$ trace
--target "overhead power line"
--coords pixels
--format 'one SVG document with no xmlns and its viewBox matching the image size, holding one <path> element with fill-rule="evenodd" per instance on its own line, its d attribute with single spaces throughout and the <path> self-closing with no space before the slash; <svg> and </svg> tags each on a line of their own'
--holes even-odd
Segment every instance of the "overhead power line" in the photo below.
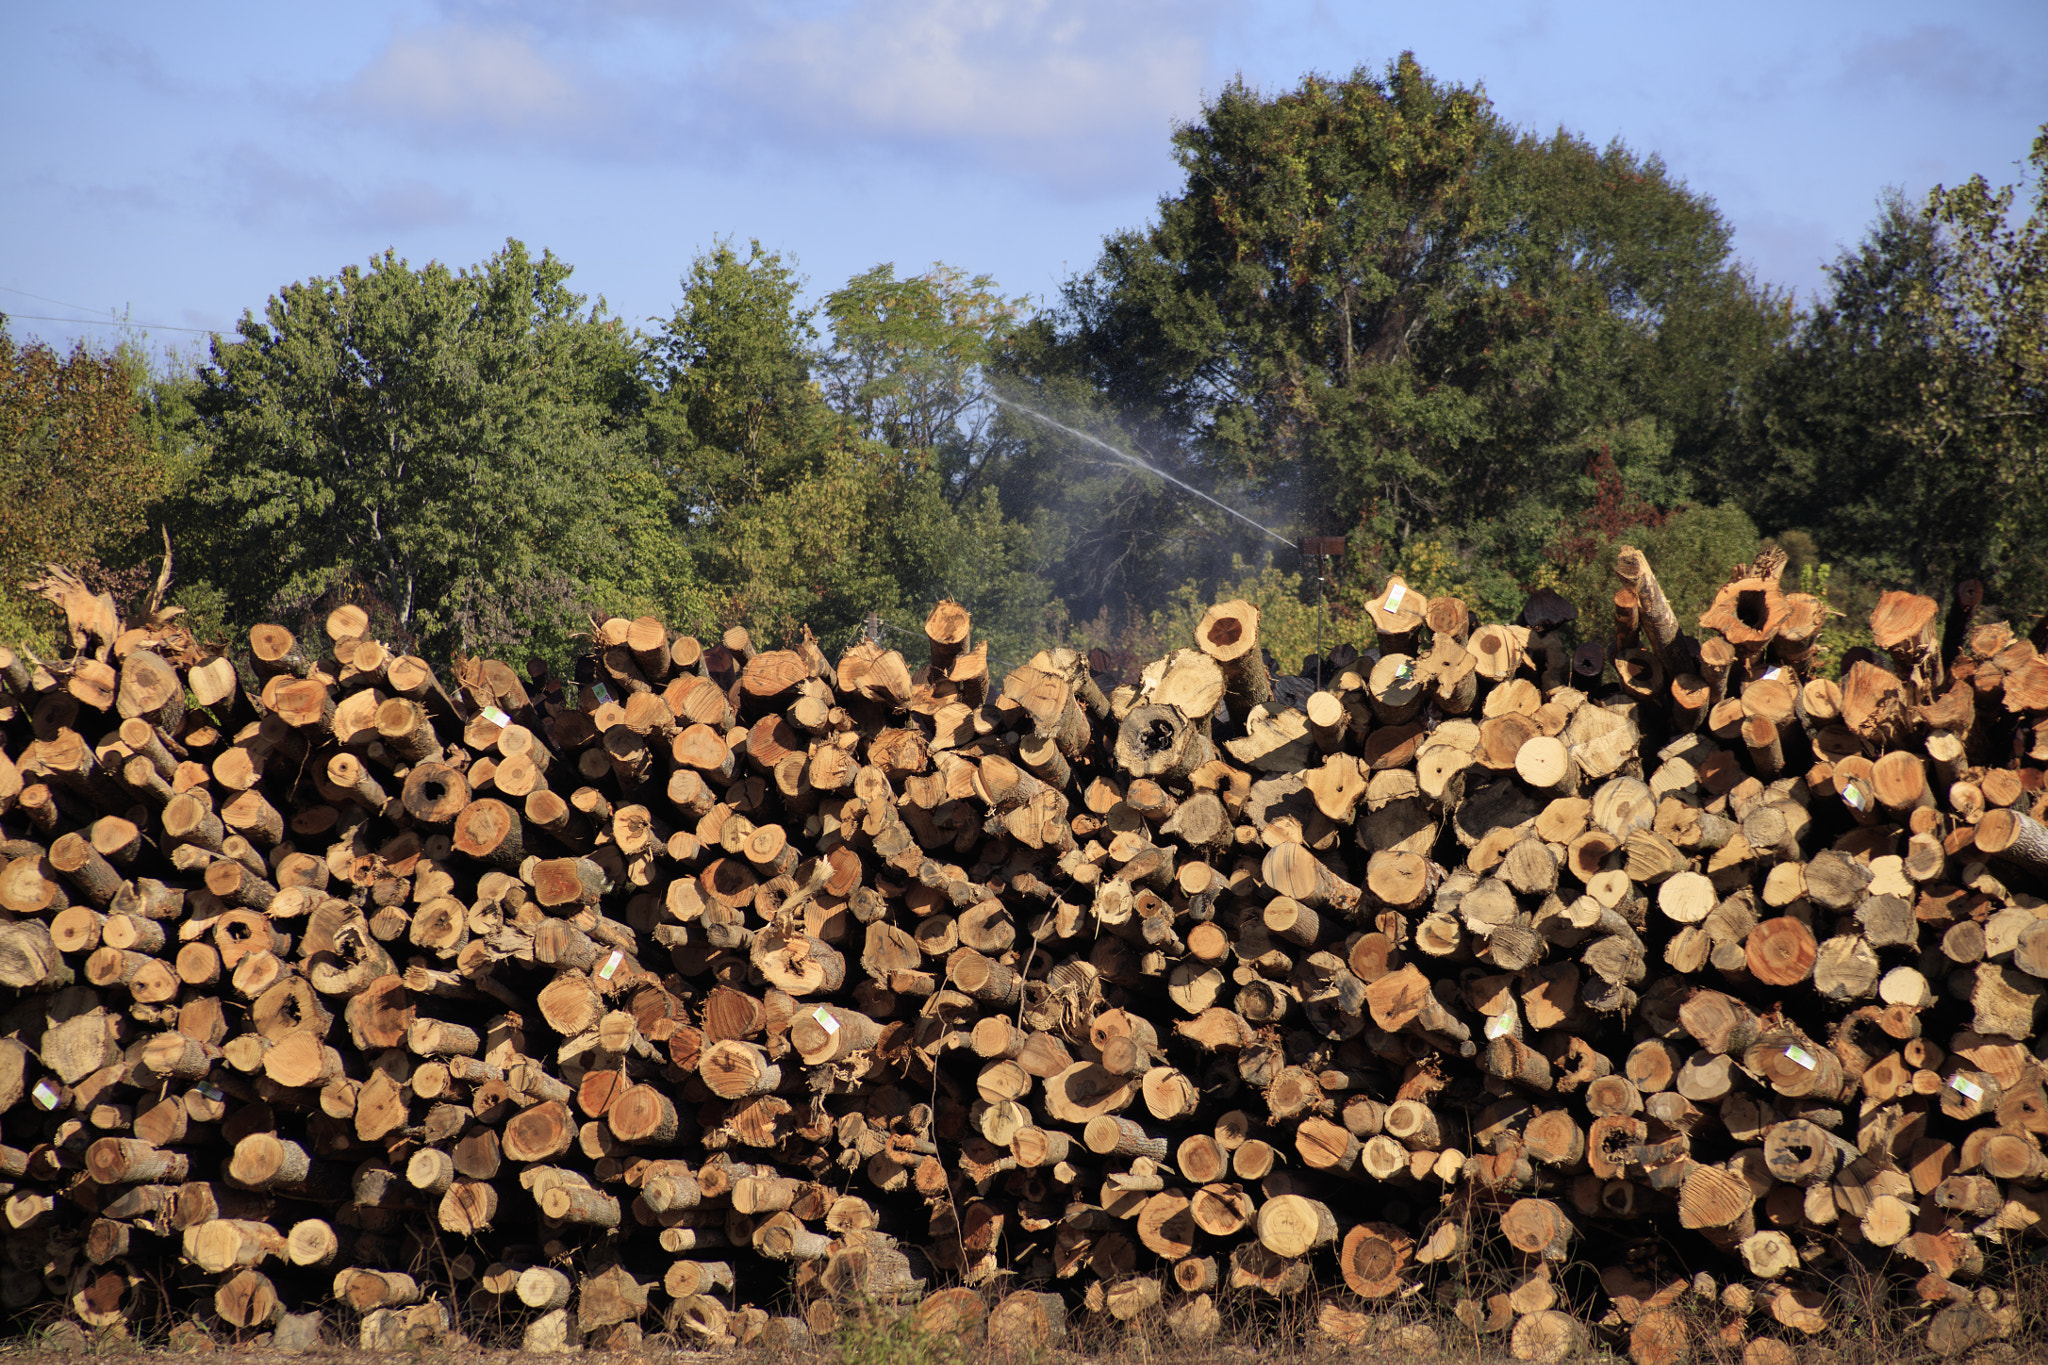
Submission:
<svg viewBox="0 0 2048 1365">
<path fill-rule="evenodd" d="M 206 335 L 212 335 L 221 330 L 146 323 L 126 320 L 104 320 L 72 318 L 0 312 L 4 316 L 11 319 L 55 321 L 76 325 L 111 327 L 126 327 L 149 331 L 170 330 Z"/>
<path fill-rule="evenodd" d="M 17 314 L 8 315 L 26 320 L 58 321 L 76 325 L 130 327 L 148 330 L 171 330 L 209 335 L 221 329 L 198 328 L 168 324 L 153 324 L 112 317 L 106 319 L 86 318 L 69 318 L 46 315 Z M 52 298 L 9 286 L 0 286 L 0 291 L 87 313 L 111 312 Z"/>
</svg>

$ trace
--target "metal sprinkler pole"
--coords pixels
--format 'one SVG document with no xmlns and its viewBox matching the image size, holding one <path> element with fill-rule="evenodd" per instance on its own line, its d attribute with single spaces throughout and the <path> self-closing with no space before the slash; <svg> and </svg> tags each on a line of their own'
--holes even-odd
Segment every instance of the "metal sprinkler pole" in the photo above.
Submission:
<svg viewBox="0 0 2048 1365">
<path fill-rule="evenodd" d="M 1316 677 L 1318 691 L 1322 689 L 1324 682 L 1324 665 L 1327 652 L 1325 607 L 1329 565 L 1332 560 L 1341 560 L 1345 552 L 1345 538 L 1326 536 L 1303 538 L 1297 546 L 1306 566 L 1312 560 L 1318 591 Z"/>
</svg>

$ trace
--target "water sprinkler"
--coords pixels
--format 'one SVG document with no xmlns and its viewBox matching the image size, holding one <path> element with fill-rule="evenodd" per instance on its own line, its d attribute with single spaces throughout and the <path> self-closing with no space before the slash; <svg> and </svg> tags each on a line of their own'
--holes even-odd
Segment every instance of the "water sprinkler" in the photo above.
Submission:
<svg viewBox="0 0 2048 1365">
<path fill-rule="evenodd" d="M 1323 666 L 1327 651 L 1325 631 L 1325 599 L 1330 570 L 1334 562 L 1342 561 L 1346 546 L 1345 538 L 1340 536 L 1307 536 L 1298 543 L 1305 573 L 1313 569 L 1317 591 L 1317 686 L 1320 691 L 1323 684 Z"/>
</svg>

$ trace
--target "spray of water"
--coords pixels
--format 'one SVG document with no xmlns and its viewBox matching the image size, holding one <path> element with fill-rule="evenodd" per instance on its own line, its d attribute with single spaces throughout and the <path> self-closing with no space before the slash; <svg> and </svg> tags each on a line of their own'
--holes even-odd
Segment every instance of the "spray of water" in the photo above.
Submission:
<svg viewBox="0 0 2048 1365">
<path fill-rule="evenodd" d="M 1019 412 L 1074 439 L 1093 445 L 1123 462 L 1167 481 L 1289 548 L 1295 547 L 1293 541 L 1165 471 L 1084 431 L 1076 429 L 1030 407 L 990 392 L 986 395 L 995 402 Z"/>
</svg>

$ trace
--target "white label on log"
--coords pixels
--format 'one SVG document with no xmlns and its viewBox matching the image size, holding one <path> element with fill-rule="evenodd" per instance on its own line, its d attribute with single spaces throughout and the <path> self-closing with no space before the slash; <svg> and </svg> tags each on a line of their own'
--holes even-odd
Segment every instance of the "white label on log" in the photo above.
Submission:
<svg viewBox="0 0 2048 1365">
<path fill-rule="evenodd" d="M 225 1098 L 225 1091 L 209 1082 L 202 1081 L 194 1087 L 200 1095 L 210 1102 L 217 1102 Z"/>
<path fill-rule="evenodd" d="M 1787 1058 L 1803 1068 L 1810 1071 L 1816 1068 L 1816 1059 L 1802 1047 L 1797 1045 L 1786 1047 L 1785 1054 Z"/>
<path fill-rule="evenodd" d="M 1513 1020 L 1509 1014 L 1504 1013 L 1494 1016 L 1489 1019 L 1485 1029 L 1486 1038 L 1493 1039 L 1509 1035 L 1513 1030 Z"/>
<path fill-rule="evenodd" d="M 614 950 L 597 972 L 601 979 L 611 980 L 623 960 L 623 951 Z"/>
<path fill-rule="evenodd" d="M 1984 1094 L 1983 1089 L 1978 1085 L 1964 1076 L 1958 1075 L 1951 1080 L 1950 1084 L 1955 1091 L 1969 1100 L 1974 1101 L 1980 1100 Z"/>
<path fill-rule="evenodd" d="M 1404 597 L 1404 586 L 1397 583 L 1390 586 L 1387 596 L 1385 609 L 1389 612 L 1397 612 Z"/>
<path fill-rule="evenodd" d="M 836 1019 L 829 1013 L 825 1007 L 821 1006 L 814 1011 L 814 1019 L 827 1031 L 828 1035 L 836 1035 L 840 1027 Z"/>
<path fill-rule="evenodd" d="M 48 1079 L 42 1079 L 37 1082 L 32 1091 L 32 1097 L 39 1106 L 47 1111 L 55 1111 L 62 1098 L 62 1091 Z"/>
<path fill-rule="evenodd" d="M 1851 809 L 1861 811 L 1865 806 L 1865 798 L 1860 788 L 1856 783 L 1852 782 L 1843 790 L 1843 800 Z"/>
<path fill-rule="evenodd" d="M 1782 669 L 1777 666 L 1772 666 L 1764 671 L 1760 676 L 1760 680 L 1766 681 L 1770 680 L 1774 680 L 1780 676 Z"/>
<path fill-rule="evenodd" d="M 591 690 L 593 695 L 600 704 L 606 704 L 612 702 L 612 697 L 608 688 L 603 683 L 594 683 Z"/>
<path fill-rule="evenodd" d="M 483 708 L 481 715 L 487 720 L 501 728 L 508 728 L 513 723 L 510 715 L 494 705 L 490 705 Z"/>
</svg>

